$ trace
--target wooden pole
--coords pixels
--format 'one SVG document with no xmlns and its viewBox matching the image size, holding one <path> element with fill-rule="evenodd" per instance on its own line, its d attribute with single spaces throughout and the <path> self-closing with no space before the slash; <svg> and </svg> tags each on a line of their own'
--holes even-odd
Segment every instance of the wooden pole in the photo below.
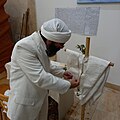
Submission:
<svg viewBox="0 0 120 120">
<path fill-rule="evenodd" d="M 90 37 L 86 37 L 86 46 L 85 53 L 85 57 L 89 57 L 89 53 L 90 45 Z"/>
<path fill-rule="evenodd" d="M 86 44 L 85 55 L 82 69 L 82 73 L 81 74 L 83 73 L 84 63 L 88 61 L 89 54 L 90 44 L 90 37 L 86 37 Z M 86 104 L 82 105 L 81 106 L 81 120 L 84 120 L 85 118 L 85 114 Z M 87 59 L 86 60 L 86 58 L 87 58 Z"/>
</svg>

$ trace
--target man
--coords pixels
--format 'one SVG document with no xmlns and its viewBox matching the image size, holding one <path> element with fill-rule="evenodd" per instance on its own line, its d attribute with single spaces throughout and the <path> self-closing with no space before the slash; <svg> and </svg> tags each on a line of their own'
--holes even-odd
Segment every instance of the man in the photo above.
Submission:
<svg viewBox="0 0 120 120">
<path fill-rule="evenodd" d="M 56 18 L 44 23 L 42 26 L 40 31 L 36 32 L 35 32 L 31 35 L 17 42 L 13 50 L 11 58 L 10 83 L 11 95 L 9 96 L 8 107 L 8 112 L 7 114 L 11 120 L 47 120 L 47 118 L 48 90 L 52 90 L 62 94 L 66 92 L 71 88 L 75 88 L 79 85 L 79 81 L 72 79 L 72 74 L 68 72 L 65 72 L 63 69 L 56 66 L 50 64 L 49 56 L 50 57 L 54 55 L 55 55 L 57 51 L 64 47 L 64 45 L 69 39 L 71 35 L 71 32 L 66 25 L 62 20 Z M 62 79 L 63 76 L 66 79 Z"/>
</svg>

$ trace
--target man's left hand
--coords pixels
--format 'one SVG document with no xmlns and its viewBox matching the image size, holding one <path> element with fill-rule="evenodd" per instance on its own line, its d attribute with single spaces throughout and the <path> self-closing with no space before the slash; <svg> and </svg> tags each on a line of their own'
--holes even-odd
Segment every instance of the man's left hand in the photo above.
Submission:
<svg viewBox="0 0 120 120">
<path fill-rule="evenodd" d="M 65 71 L 63 75 L 64 79 L 72 79 L 73 75 L 68 71 Z"/>
</svg>

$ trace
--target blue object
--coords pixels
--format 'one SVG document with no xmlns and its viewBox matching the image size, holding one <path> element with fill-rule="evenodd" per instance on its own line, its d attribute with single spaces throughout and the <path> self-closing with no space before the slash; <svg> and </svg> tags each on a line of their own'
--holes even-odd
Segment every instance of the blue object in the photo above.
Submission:
<svg viewBox="0 0 120 120">
<path fill-rule="evenodd" d="M 77 2 L 78 4 L 83 3 L 120 3 L 120 0 L 77 0 Z"/>
</svg>

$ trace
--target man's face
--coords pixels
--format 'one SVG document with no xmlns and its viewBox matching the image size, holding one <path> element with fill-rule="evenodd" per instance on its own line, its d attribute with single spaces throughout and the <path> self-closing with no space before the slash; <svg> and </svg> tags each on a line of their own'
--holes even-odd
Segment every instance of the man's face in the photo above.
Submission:
<svg viewBox="0 0 120 120">
<path fill-rule="evenodd" d="M 46 45 L 47 50 L 46 51 L 47 55 L 50 57 L 54 56 L 58 51 L 64 47 L 64 43 L 58 43 L 50 41 L 48 41 Z"/>
</svg>

